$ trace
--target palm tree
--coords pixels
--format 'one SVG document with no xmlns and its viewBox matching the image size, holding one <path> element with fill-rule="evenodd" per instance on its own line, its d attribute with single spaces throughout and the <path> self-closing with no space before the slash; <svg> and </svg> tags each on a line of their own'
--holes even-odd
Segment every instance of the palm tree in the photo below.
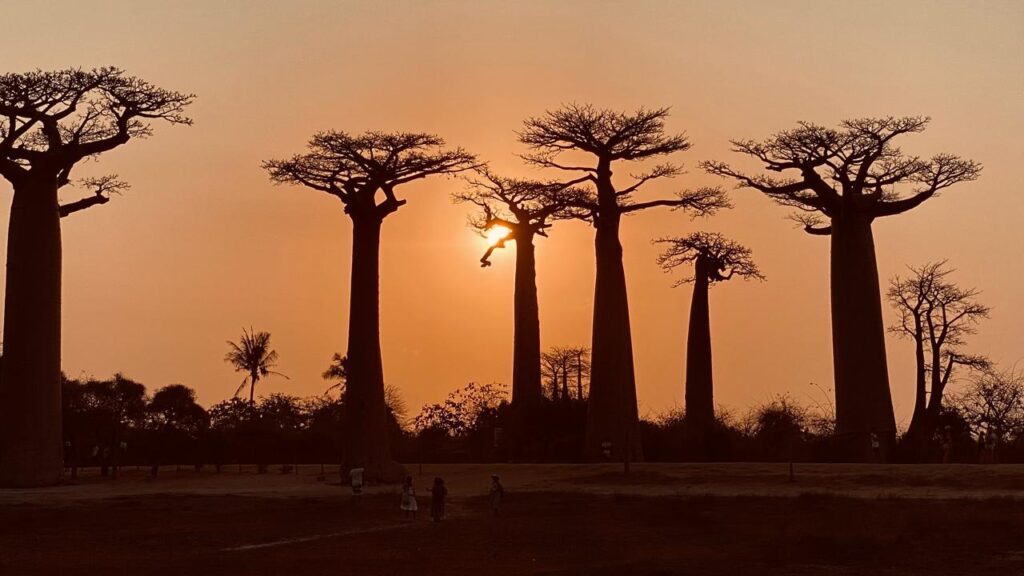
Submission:
<svg viewBox="0 0 1024 576">
<path fill-rule="evenodd" d="M 339 389 L 340 396 L 344 396 L 345 386 L 348 379 L 348 360 L 347 356 L 343 356 L 339 353 L 334 353 L 331 364 L 322 374 L 322 378 L 335 383 L 325 391 L 324 396 L 328 395 L 332 390 Z"/>
<path fill-rule="evenodd" d="M 278 356 L 277 351 L 270 349 L 270 332 L 256 332 L 250 327 L 249 332 L 244 329 L 239 343 L 228 341 L 231 350 L 225 355 L 224 360 L 233 366 L 236 372 L 244 372 L 248 374 L 233 395 L 237 396 L 244 388 L 248 384 L 250 388 L 249 406 L 254 405 L 254 392 L 257 382 L 262 378 L 271 374 L 288 377 L 274 370 Z"/>
</svg>

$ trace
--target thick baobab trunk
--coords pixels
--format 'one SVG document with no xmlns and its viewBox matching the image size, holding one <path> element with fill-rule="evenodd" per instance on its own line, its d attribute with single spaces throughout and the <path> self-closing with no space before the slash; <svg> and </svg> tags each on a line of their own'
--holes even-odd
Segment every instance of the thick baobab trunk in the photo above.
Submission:
<svg viewBox="0 0 1024 576">
<path fill-rule="evenodd" d="M 711 265 L 706 257 L 698 256 L 695 265 L 695 278 L 689 320 L 687 343 L 685 395 L 685 412 L 688 426 L 696 433 L 706 433 L 714 421 L 712 358 L 709 312 L 709 277 Z"/>
<path fill-rule="evenodd" d="M 405 470 L 391 459 L 389 445 L 379 327 L 379 247 L 382 219 L 375 214 L 352 213 L 353 239 L 350 309 L 347 356 L 349 373 L 345 393 L 345 408 L 347 420 L 343 474 L 350 468 L 363 466 L 367 479 L 391 482 L 400 480 Z"/>
<path fill-rule="evenodd" d="M 543 395 L 542 389 L 540 359 L 540 331 L 539 312 L 536 279 L 535 249 L 532 238 L 525 234 L 516 234 L 516 259 L 514 301 L 514 335 L 512 404 L 518 408 L 528 409 L 538 404 Z"/>
<path fill-rule="evenodd" d="M 38 486 L 57 484 L 62 473 L 62 438 L 60 353 L 61 349 L 61 239 L 56 180 L 31 178 L 15 189 L 9 225 L 2 374 L 0 378 L 0 486 Z"/>
<path fill-rule="evenodd" d="M 880 458 L 886 458 L 895 438 L 895 422 L 888 379 L 880 289 L 870 220 L 855 215 L 833 218 L 831 240 L 831 297 L 837 434 L 844 447 L 845 457 L 857 461 L 871 461 L 876 458 L 871 445 L 871 432 L 877 434 L 880 444 Z"/>
<path fill-rule="evenodd" d="M 627 294 L 619 233 L 620 214 L 613 210 L 607 210 L 596 221 L 596 272 L 592 346 L 592 371 L 588 406 L 586 440 L 586 456 L 591 459 L 602 459 L 606 443 L 610 444 L 612 459 L 642 460 L 642 452 L 637 424 L 638 414 Z"/>
</svg>

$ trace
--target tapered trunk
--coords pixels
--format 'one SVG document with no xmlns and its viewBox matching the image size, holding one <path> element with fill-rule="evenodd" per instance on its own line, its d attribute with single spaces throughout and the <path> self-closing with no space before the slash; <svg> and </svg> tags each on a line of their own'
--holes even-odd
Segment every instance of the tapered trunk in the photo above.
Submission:
<svg viewBox="0 0 1024 576">
<path fill-rule="evenodd" d="M 601 212 L 595 223 L 596 274 L 592 340 L 592 369 L 586 433 L 586 456 L 591 459 L 603 459 L 603 444 L 610 443 L 611 459 L 621 460 L 627 457 L 634 461 L 643 459 L 637 426 L 638 413 L 627 294 L 619 232 L 620 217 L 610 180 L 611 173 L 604 167 L 604 173 L 598 175 L 599 201 L 601 205 Z"/>
<path fill-rule="evenodd" d="M 929 435 L 926 430 L 927 408 L 926 370 L 924 344 L 924 337 L 920 319 L 915 317 L 915 367 L 916 371 L 915 386 L 915 401 L 911 421 L 906 432 L 906 441 L 919 451 L 923 447 L 924 439 Z"/>
<path fill-rule="evenodd" d="M 831 288 L 833 349 L 836 402 L 836 420 L 837 434 L 843 444 L 846 458 L 857 461 L 872 461 L 875 457 L 871 441 L 872 431 L 878 436 L 880 443 L 880 456 L 886 459 L 895 437 L 895 422 L 888 379 L 880 289 L 870 220 L 851 211 L 832 220 Z"/>
<path fill-rule="evenodd" d="M 61 240 L 56 178 L 36 175 L 16 186 L 9 224 L 4 322 L 2 375 L 0 379 L 0 486 L 36 486 L 57 484 L 62 473 L 61 390 L 60 364 L 61 342 Z"/>
<path fill-rule="evenodd" d="M 540 359 L 540 327 L 536 277 L 535 249 L 532 236 L 526 233 L 516 233 L 516 259 L 514 301 L 514 333 L 512 403 L 517 408 L 528 409 L 538 404 L 543 395 L 542 389 Z"/>
<path fill-rule="evenodd" d="M 709 310 L 709 276 L 711 265 L 706 257 L 698 256 L 695 265 L 695 278 L 689 320 L 687 343 L 685 395 L 685 412 L 688 426 L 695 432 L 707 432 L 714 420 L 712 357 Z"/>
<path fill-rule="evenodd" d="M 347 416 L 345 468 L 363 467 L 368 478 L 380 481 L 399 481 L 403 472 L 401 466 L 392 461 L 389 448 L 379 325 L 379 248 L 382 219 L 374 213 L 352 212 L 353 238 L 350 310 L 347 354 L 349 372 L 345 394 L 345 405 Z"/>
</svg>

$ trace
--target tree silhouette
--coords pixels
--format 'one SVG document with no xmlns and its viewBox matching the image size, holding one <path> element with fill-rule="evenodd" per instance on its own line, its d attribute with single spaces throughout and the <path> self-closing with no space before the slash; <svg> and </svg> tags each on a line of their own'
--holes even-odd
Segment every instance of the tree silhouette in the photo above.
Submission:
<svg viewBox="0 0 1024 576">
<path fill-rule="evenodd" d="M 346 383 L 349 375 L 348 370 L 348 359 L 337 352 L 333 354 L 331 365 L 321 374 L 322 378 L 334 383 L 325 391 L 325 395 L 329 394 L 333 389 L 338 389 L 340 398 L 344 396 Z"/>
<path fill-rule="evenodd" d="M 909 268 L 912 274 L 908 277 L 894 276 L 886 296 L 899 313 L 899 318 L 890 328 L 894 333 L 911 339 L 915 345 L 916 370 L 914 411 L 906 435 L 907 440 L 920 450 L 926 449 L 934 436 L 946 388 L 957 366 L 983 371 L 992 368 L 987 357 L 962 352 L 966 337 L 976 332 L 976 323 L 989 316 L 990 308 L 977 302 L 978 290 L 960 288 L 947 278 L 954 270 L 942 261 Z"/>
<path fill-rule="evenodd" d="M 250 392 L 249 397 L 250 406 L 254 406 L 254 393 L 256 385 L 262 378 L 272 374 L 288 377 L 274 370 L 278 357 L 277 352 L 270 347 L 270 339 L 271 335 L 267 332 L 256 332 L 251 329 L 247 332 L 243 327 L 243 333 L 238 343 L 227 341 L 230 349 L 223 360 L 232 365 L 236 372 L 243 372 L 247 374 L 233 395 L 238 395 L 248 383 Z"/>
<path fill-rule="evenodd" d="M 709 311 L 709 287 L 737 276 L 764 280 L 753 260 L 749 249 L 717 233 L 697 232 L 685 237 L 666 238 L 655 241 L 666 245 L 666 250 L 658 257 L 658 262 L 667 272 L 684 265 L 693 265 L 693 275 L 679 280 L 676 284 L 692 283 L 694 287 L 690 312 L 686 356 L 685 411 L 688 426 L 698 434 L 708 432 L 715 423 L 713 392 L 712 354 Z"/>
<path fill-rule="evenodd" d="M 556 346 L 549 349 L 542 354 L 542 374 L 547 377 L 551 385 L 551 400 L 558 400 L 569 401 L 575 393 L 575 400 L 584 401 L 586 397 L 584 378 L 589 378 L 591 370 L 590 365 L 590 352 L 588 348 L 579 346 Z"/>
<path fill-rule="evenodd" d="M 691 145 L 684 135 L 666 135 L 664 124 L 669 109 L 641 109 L 631 113 L 597 109 L 591 106 L 571 104 L 526 121 L 518 139 L 533 150 L 523 158 L 536 166 L 573 173 L 580 176 L 566 184 L 588 186 L 588 193 L 576 205 L 580 218 L 591 222 L 595 229 L 596 270 L 592 346 L 592 368 L 586 439 L 586 454 L 591 459 L 601 458 L 604 442 L 611 442 L 613 458 L 641 458 L 634 369 L 627 295 L 619 232 L 621 218 L 625 215 L 659 206 L 690 210 L 697 214 L 708 214 L 729 204 L 721 190 L 710 188 L 677 193 L 675 197 L 636 202 L 634 195 L 648 182 L 681 174 L 681 167 L 664 162 L 634 176 L 627 186 L 617 186 L 613 181 L 613 166 L 628 162 L 649 160 L 687 150 Z M 589 161 L 576 162 L 567 158 L 582 153 Z"/>
<path fill-rule="evenodd" d="M 379 325 L 379 251 L 381 226 L 385 218 L 407 203 L 394 194 L 397 187 L 433 175 L 454 174 L 478 167 L 475 157 L 461 149 L 445 149 L 442 138 L 428 134 L 370 132 L 355 136 L 342 132 L 323 132 L 314 136 L 309 145 L 309 152 L 284 160 L 266 162 L 264 166 L 275 183 L 298 184 L 338 197 L 353 225 L 352 269 L 347 357 L 349 361 L 345 403 L 350 413 L 351 431 L 347 436 L 346 467 L 363 466 L 369 479 L 399 480 L 404 471 L 391 458 L 388 439 Z"/>
<path fill-rule="evenodd" d="M 112 67 L 90 70 L 71 69 L 48 72 L 10 73 L 0 76 L 0 175 L 10 183 L 14 191 L 8 234 L 6 291 L 3 340 L 5 357 L 0 392 L 0 485 L 17 486 L 56 484 L 62 471 L 61 446 L 60 355 L 61 337 L 61 218 L 107 202 L 110 195 L 126 188 L 112 176 L 81 181 L 93 195 L 61 205 L 58 191 L 71 183 L 71 173 L 77 164 L 151 133 L 150 121 L 160 120 L 173 124 L 191 124 L 183 110 L 194 100 L 192 95 L 164 90 Z"/>
<path fill-rule="evenodd" d="M 1015 368 L 1007 369 L 991 369 L 977 372 L 962 391 L 951 398 L 951 403 L 967 422 L 974 433 L 980 437 L 984 434 L 994 434 L 997 439 L 1008 437 L 1019 437 L 1024 431 L 1024 373 Z"/>
<path fill-rule="evenodd" d="M 152 473 L 155 477 L 163 460 L 169 455 L 174 457 L 179 464 L 187 452 L 192 452 L 191 456 L 198 458 L 199 452 L 194 448 L 201 434 L 209 427 L 210 419 L 209 414 L 196 402 L 194 390 L 182 384 L 172 384 L 159 389 L 154 394 L 147 408 L 152 438 L 151 454 L 152 462 Z"/>
<path fill-rule="evenodd" d="M 507 230 L 507 234 L 498 238 L 486 251 L 480 262 L 483 267 L 491 266 L 489 258 L 495 248 L 503 248 L 510 241 L 515 241 L 516 247 L 514 298 L 514 328 L 512 404 L 516 408 L 535 406 L 542 396 L 539 310 L 536 279 L 535 236 L 546 236 L 553 220 L 569 217 L 571 211 L 570 204 L 581 197 L 582 192 L 562 183 L 504 178 L 482 168 L 477 171 L 480 178 L 470 179 L 468 190 L 452 195 L 455 202 L 474 204 L 480 211 L 470 217 L 470 224 L 486 237 L 496 228 Z"/>
<path fill-rule="evenodd" d="M 902 135 L 922 132 L 930 120 L 919 117 L 847 120 L 837 130 L 802 122 L 796 129 L 780 132 L 761 143 L 751 140 L 733 141 L 733 150 L 760 161 L 768 171 L 795 175 L 792 179 L 761 175 L 748 175 L 720 162 L 701 163 L 705 171 L 737 180 L 740 187 L 754 188 L 780 204 L 798 209 L 795 218 L 808 233 L 831 237 L 832 334 L 838 435 L 846 442 L 846 457 L 864 460 L 873 458 L 868 435 L 873 431 L 880 435 L 886 453 L 895 436 L 895 422 L 888 379 L 879 282 L 871 224 L 878 218 L 899 214 L 916 207 L 950 186 L 977 178 L 982 168 L 978 163 L 948 154 L 938 154 L 927 160 L 903 153 L 893 142 Z"/>
</svg>

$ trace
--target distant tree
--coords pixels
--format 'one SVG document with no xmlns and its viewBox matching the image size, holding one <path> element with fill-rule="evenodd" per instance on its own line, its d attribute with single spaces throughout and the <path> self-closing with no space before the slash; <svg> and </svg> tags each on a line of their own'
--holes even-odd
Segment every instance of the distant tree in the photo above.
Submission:
<svg viewBox="0 0 1024 576">
<path fill-rule="evenodd" d="M 678 281 L 675 286 L 692 282 L 693 291 L 688 330 L 686 356 L 685 409 L 688 424 L 694 431 L 707 432 L 715 424 L 709 302 L 708 294 L 710 286 L 730 279 L 735 276 L 764 280 L 753 260 L 749 249 L 716 233 L 697 232 L 685 237 L 664 238 L 656 241 L 667 246 L 657 261 L 668 272 L 685 265 L 693 265 L 693 274 Z"/>
<path fill-rule="evenodd" d="M 90 178 L 79 181 L 91 194 L 81 199 L 61 204 L 58 191 L 72 182 L 71 174 L 76 165 L 152 132 L 150 121 L 161 120 L 171 124 L 191 124 L 184 112 L 194 96 L 161 89 L 113 67 L 90 70 L 70 69 L 48 72 L 11 73 L 0 75 L 0 175 L 11 184 L 14 194 L 8 232 L 3 343 L 5 359 L 0 390 L 0 486 L 44 485 L 57 483 L 62 470 L 61 445 L 61 291 L 62 249 L 60 218 L 109 202 L 109 195 L 126 189 L 115 177 Z"/>
<path fill-rule="evenodd" d="M 158 472 L 161 461 L 169 454 L 176 458 L 178 463 L 195 444 L 202 433 L 208 428 L 210 421 L 209 414 L 196 402 L 194 390 L 182 384 L 174 384 L 163 387 L 155 392 L 147 408 L 149 427 L 152 433 L 153 442 L 151 447 L 152 471 L 155 476 Z M 192 457 L 198 456 L 198 452 L 194 450 Z"/>
<path fill-rule="evenodd" d="M 561 183 L 506 178 L 495 175 L 486 168 L 479 168 L 477 172 L 478 178 L 470 179 L 468 189 L 452 196 L 456 202 L 472 204 L 480 210 L 470 218 L 470 225 L 492 241 L 481 260 L 483 268 L 491 265 L 489 258 L 494 250 L 513 240 L 516 246 L 514 297 L 514 318 L 512 406 L 535 406 L 542 396 L 541 374 L 540 327 L 536 277 L 535 240 L 537 236 L 546 237 L 553 220 L 569 217 L 573 213 L 569 204 L 582 198 L 582 192 Z"/>
<path fill-rule="evenodd" d="M 586 399 L 586 391 L 589 386 L 590 367 L 589 348 L 578 346 L 563 346 L 550 348 L 542 354 L 542 360 L 543 374 L 551 385 L 551 398 L 556 401 L 560 399 L 567 401 L 575 394 L 575 399 L 581 401 Z"/>
<path fill-rule="evenodd" d="M 793 178 L 778 178 L 766 175 L 749 175 L 721 162 L 702 162 L 705 171 L 736 180 L 740 186 L 756 189 L 782 205 L 798 209 L 795 218 L 809 234 L 830 236 L 832 245 L 831 262 L 832 332 L 838 436 L 847 443 L 846 457 L 866 461 L 872 458 L 869 436 L 873 430 L 880 435 L 886 452 L 894 439 L 896 430 L 887 370 L 880 290 L 872 229 L 874 220 L 906 212 L 955 184 L 976 179 L 982 169 L 978 163 L 945 153 L 927 160 L 903 153 L 893 142 L 902 135 L 923 132 L 929 119 L 917 117 L 847 120 L 836 130 L 805 122 L 760 142 L 749 140 L 733 141 L 733 150 L 758 160 L 770 172 L 793 174 Z"/>
<path fill-rule="evenodd" d="M 632 197 L 649 181 L 677 176 L 682 168 L 670 163 L 662 163 L 643 173 L 635 175 L 631 184 L 617 187 L 612 178 L 613 167 L 628 162 L 651 160 L 687 150 L 691 145 L 683 134 L 666 135 L 664 121 L 670 112 L 665 108 L 625 113 L 572 104 L 527 120 L 518 138 L 533 151 L 523 158 L 537 166 L 574 173 L 580 176 L 566 183 L 590 187 L 586 197 L 577 202 L 578 216 L 590 222 L 595 228 L 596 269 L 592 351 L 592 370 L 585 452 L 590 459 L 602 458 L 602 443 L 611 441 L 613 458 L 641 458 L 634 368 L 626 286 L 619 235 L 620 221 L 624 215 L 659 206 L 688 210 L 704 215 L 729 204 L 720 190 L 709 188 L 677 193 L 675 197 L 639 202 Z M 591 162 L 576 163 L 565 158 L 574 154 L 585 154 Z"/>
<path fill-rule="evenodd" d="M 1024 435 L 1024 374 L 1015 368 L 1002 370 L 992 369 L 976 373 L 963 390 L 951 398 L 951 404 L 970 426 L 975 435 L 980 436 L 985 433 L 994 434 L 999 438 Z"/>
<path fill-rule="evenodd" d="M 276 366 L 278 356 L 277 352 L 270 347 L 270 332 L 256 332 L 251 329 L 247 332 L 243 327 L 243 333 L 238 343 L 228 341 L 229 351 L 225 356 L 224 360 L 234 368 L 236 372 L 243 372 L 247 375 L 233 395 L 237 396 L 248 383 L 250 389 L 249 400 L 250 405 L 254 406 L 254 391 L 257 383 L 264 377 L 273 374 L 287 378 L 287 376 L 273 370 Z"/>
<path fill-rule="evenodd" d="M 129 428 L 141 426 L 146 412 L 146 390 L 144 385 L 127 378 L 122 373 L 117 373 L 111 379 L 99 381 L 92 379 L 83 385 L 84 398 L 86 413 L 91 415 L 92 426 L 94 433 L 98 432 L 102 475 L 107 476 L 108 467 L 113 466 L 116 477 L 122 454 L 121 445 Z"/>
<path fill-rule="evenodd" d="M 984 371 L 991 367 L 989 360 L 983 356 L 962 352 L 967 336 L 975 333 L 977 323 L 988 317 L 990 309 L 975 300 L 980 292 L 975 289 L 962 289 L 947 278 L 954 270 L 943 261 L 926 264 L 918 268 L 910 267 L 911 275 L 907 277 L 894 276 L 886 296 L 899 315 L 898 320 L 890 327 L 891 331 L 914 342 L 916 363 L 915 402 L 912 418 L 907 433 L 908 440 L 923 448 L 934 438 L 945 391 L 957 366 Z"/>
<path fill-rule="evenodd" d="M 503 385 L 495 383 L 487 384 L 470 383 L 464 387 L 450 393 L 443 403 L 426 405 L 414 420 L 414 425 L 417 430 L 437 429 L 452 437 L 462 436 L 477 429 L 482 422 L 504 402 L 507 395 Z"/>
<path fill-rule="evenodd" d="M 348 377 L 348 362 L 347 358 L 336 352 L 332 358 L 332 363 L 322 374 L 322 379 L 335 383 L 324 392 L 325 396 L 335 389 L 339 390 L 339 397 L 344 397 L 345 387 Z"/>
<path fill-rule="evenodd" d="M 269 161 L 263 164 L 275 183 L 297 184 L 335 196 L 340 200 L 353 225 L 353 243 L 348 344 L 348 378 L 344 397 L 352 420 L 347 442 L 345 467 L 363 466 L 368 478 L 395 481 L 401 478 L 404 470 L 392 460 L 388 440 L 383 369 L 381 357 L 379 319 L 379 251 L 381 227 L 384 220 L 407 202 L 394 194 L 397 187 L 429 176 L 456 174 L 479 166 L 475 157 L 461 149 L 445 149 L 442 138 L 428 134 L 369 132 L 355 136 L 342 132 L 323 132 L 314 136 L 309 145 L 309 152 L 284 160 Z"/>
</svg>

